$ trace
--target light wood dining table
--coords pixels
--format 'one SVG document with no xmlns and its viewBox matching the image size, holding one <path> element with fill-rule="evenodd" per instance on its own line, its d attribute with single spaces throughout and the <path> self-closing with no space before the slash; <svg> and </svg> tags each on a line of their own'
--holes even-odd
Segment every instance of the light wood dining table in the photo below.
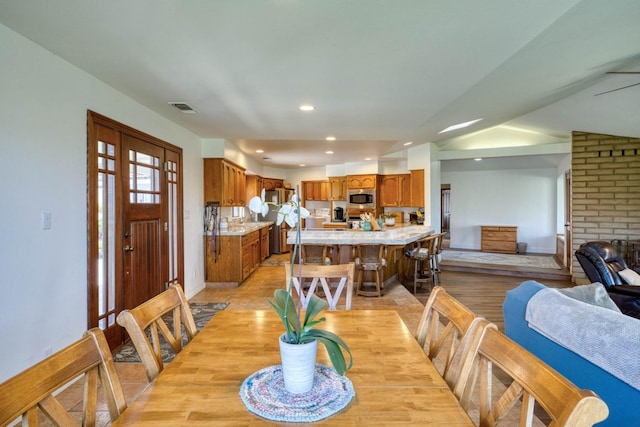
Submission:
<svg viewBox="0 0 640 427">
<path fill-rule="evenodd" d="M 116 426 L 247 425 L 277 424 L 288 425 L 293 423 L 278 423 L 264 419 L 248 411 L 238 394 L 244 379 L 262 368 L 280 364 L 278 337 L 283 333 L 283 325 L 274 310 L 223 310 L 214 317 L 141 394 L 112 425 Z M 402 320 L 394 310 L 330 311 L 324 314 L 327 320 L 321 327 L 336 332 L 347 342 L 353 355 L 354 366 L 346 375 L 353 384 L 355 396 L 344 410 L 316 423 L 330 425 L 398 425 L 467 426 L 474 425 L 468 416 Z M 319 346 L 317 363 L 331 366 L 323 346 Z"/>
</svg>

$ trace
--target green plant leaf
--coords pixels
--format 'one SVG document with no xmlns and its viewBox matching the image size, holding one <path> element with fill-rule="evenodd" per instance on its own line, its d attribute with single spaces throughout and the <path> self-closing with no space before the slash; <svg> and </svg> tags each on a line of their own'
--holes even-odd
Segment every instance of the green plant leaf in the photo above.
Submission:
<svg viewBox="0 0 640 427">
<path fill-rule="evenodd" d="M 306 325 L 315 319 L 316 316 L 328 307 L 328 303 L 314 294 L 312 294 L 310 299 L 309 299 L 307 307 L 303 324 Z"/>
<path fill-rule="evenodd" d="M 296 306 L 289 292 L 283 289 L 277 289 L 274 293 L 274 301 L 267 300 L 277 312 L 281 319 L 286 329 L 286 332 L 290 342 L 299 343 L 301 336 L 301 327 Z"/>
<path fill-rule="evenodd" d="M 314 329 L 307 334 L 307 337 L 313 337 L 323 344 L 326 349 L 333 367 L 339 375 L 343 375 L 352 367 L 353 363 L 352 355 L 346 343 L 338 336 L 334 333 L 329 331 Z M 344 355 L 341 348 L 349 354 L 349 365 L 347 367 Z"/>
</svg>

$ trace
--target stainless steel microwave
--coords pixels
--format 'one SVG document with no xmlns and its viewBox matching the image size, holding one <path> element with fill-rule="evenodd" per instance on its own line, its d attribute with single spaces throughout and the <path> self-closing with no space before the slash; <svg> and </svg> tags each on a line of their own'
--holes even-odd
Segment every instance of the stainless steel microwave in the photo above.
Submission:
<svg viewBox="0 0 640 427">
<path fill-rule="evenodd" d="M 375 190 L 365 190 L 362 189 L 358 190 L 348 190 L 347 199 L 348 205 L 353 208 L 353 207 L 364 208 L 375 208 Z"/>
</svg>

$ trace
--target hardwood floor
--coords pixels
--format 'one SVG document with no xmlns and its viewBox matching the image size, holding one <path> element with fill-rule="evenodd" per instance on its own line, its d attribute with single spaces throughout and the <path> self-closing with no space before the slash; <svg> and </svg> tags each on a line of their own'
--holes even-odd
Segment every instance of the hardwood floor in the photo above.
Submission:
<svg viewBox="0 0 640 427">
<path fill-rule="evenodd" d="M 497 324 L 500 329 L 504 331 L 504 323 L 502 313 L 502 304 L 507 290 L 517 287 L 521 282 L 531 279 L 539 281 L 550 287 L 569 287 L 573 284 L 568 280 L 553 280 L 538 278 L 536 272 L 532 273 L 520 269 L 517 276 L 501 275 L 474 272 L 444 271 L 440 274 L 440 285 L 474 312 Z M 191 302 L 229 302 L 228 310 L 257 309 L 271 309 L 265 298 L 272 297 L 274 290 L 284 286 L 284 269 L 281 265 L 270 267 L 260 267 L 242 286 L 229 288 L 207 287 L 192 298 Z M 387 292 L 381 297 L 369 297 L 353 296 L 352 309 L 392 309 L 397 311 L 407 325 L 410 331 L 414 334 L 429 293 L 424 289 L 419 289 L 415 296 L 404 286 L 396 281 L 388 286 Z M 132 401 L 146 385 L 146 376 L 141 364 L 133 363 L 117 363 L 116 366 L 121 377 L 128 401 Z M 66 393 L 65 400 L 70 408 L 78 405 L 81 400 L 82 387 L 71 387 Z M 105 421 L 109 418 L 106 413 L 99 418 Z M 288 254 L 273 256 L 288 259 Z"/>
</svg>

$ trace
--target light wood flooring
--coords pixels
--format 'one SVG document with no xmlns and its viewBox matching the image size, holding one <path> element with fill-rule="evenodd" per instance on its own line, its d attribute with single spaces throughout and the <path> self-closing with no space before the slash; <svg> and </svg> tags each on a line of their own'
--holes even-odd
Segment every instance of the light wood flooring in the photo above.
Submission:
<svg viewBox="0 0 640 427">
<path fill-rule="evenodd" d="M 497 324 L 500 329 L 504 330 L 502 307 L 506 291 L 515 287 L 525 280 L 535 279 L 551 287 L 568 287 L 573 285 L 569 280 L 551 280 L 537 277 L 538 273 L 530 273 L 520 269 L 517 276 L 489 274 L 483 273 L 445 270 L 440 275 L 440 285 L 474 312 Z M 272 297 L 274 290 L 284 286 L 284 267 L 261 267 L 244 283 L 240 287 L 226 288 L 207 287 L 191 299 L 192 302 L 229 302 L 228 310 L 259 309 L 270 309 L 266 299 Z M 416 330 L 429 292 L 425 289 L 419 289 L 415 296 L 404 286 L 396 281 L 388 286 L 386 294 L 382 298 L 353 296 L 352 310 L 367 309 L 392 309 L 397 311 L 412 333 Z M 140 364 L 134 363 L 116 363 L 128 401 L 132 400 L 143 390 L 147 383 L 145 374 Z M 65 392 L 66 407 L 73 408 L 81 404 L 82 390 L 74 387 Z M 274 255 L 288 260 L 288 255 Z M 107 420 L 105 413 L 102 419 Z"/>
</svg>

